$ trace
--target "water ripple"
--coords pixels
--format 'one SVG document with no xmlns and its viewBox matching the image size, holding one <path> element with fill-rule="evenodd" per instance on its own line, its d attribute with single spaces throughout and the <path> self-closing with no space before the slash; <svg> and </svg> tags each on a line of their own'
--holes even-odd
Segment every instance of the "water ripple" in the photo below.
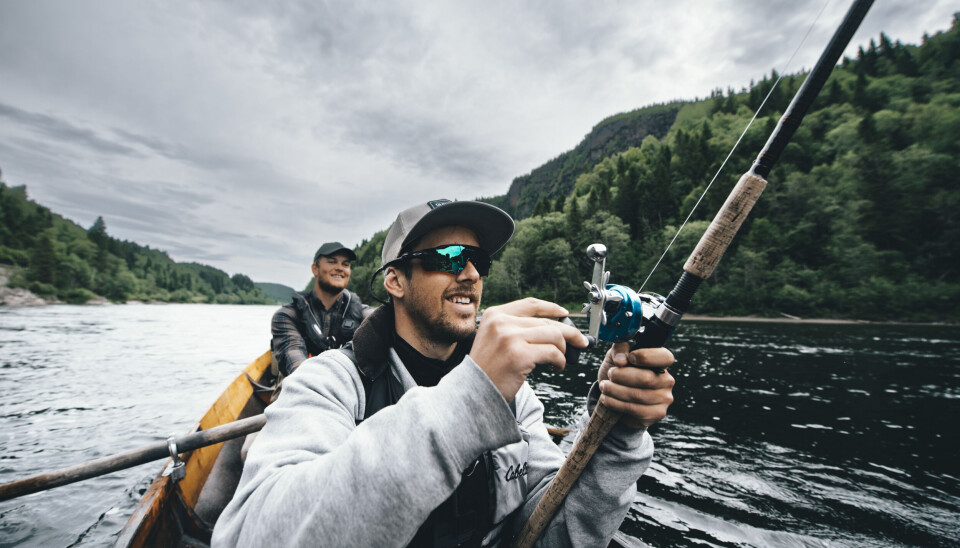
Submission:
<svg viewBox="0 0 960 548">
<path fill-rule="evenodd" d="M 638 482 L 639 489 L 623 529 L 650 546 L 743 547 L 792 546 L 955 546 L 960 502 L 956 460 L 960 447 L 951 418 L 960 416 L 960 333 L 956 328 L 860 325 L 832 326 L 693 322 L 682 324 L 671 342 L 677 361 L 671 372 L 677 381 L 669 417 L 649 429 L 657 448 L 650 470 Z M 0 310 L 0 443 L 0 483 L 149 444 L 189 428 L 241 367 L 268 348 L 271 307 L 167 306 L 50 307 Z M 110 546 L 160 466 L 151 464 L 0 504 L 0 546 Z M 560 372 L 539 368 L 529 378 L 544 405 L 548 424 L 569 426 L 583 409 L 583 396 L 596 378 L 601 352 L 586 352 L 582 362 Z"/>
</svg>

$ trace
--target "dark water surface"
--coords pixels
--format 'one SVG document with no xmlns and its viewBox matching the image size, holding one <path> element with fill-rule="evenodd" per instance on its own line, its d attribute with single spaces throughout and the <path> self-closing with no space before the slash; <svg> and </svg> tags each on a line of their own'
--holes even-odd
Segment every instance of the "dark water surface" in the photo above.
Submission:
<svg viewBox="0 0 960 548">
<path fill-rule="evenodd" d="M 917 326 L 758 324 L 686 322 L 670 344 L 675 354 L 676 400 L 669 417 L 652 429 L 658 449 L 623 529 L 650 546 L 954 546 L 960 536 L 960 381 L 960 328 Z M 268 348 L 271 307 L 191 305 L 0 308 L 0 484 L 144 445 L 187 431 L 240 369 Z M 161 464 L 154 463 L 0 504 L 0 546 L 110 546 Z M 537 371 L 531 379 L 547 406 L 548 423 L 560 426 L 573 421 L 600 359 L 594 355 L 564 372 Z"/>
<path fill-rule="evenodd" d="M 639 483 L 639 492 L 623 530 L 653 546 L 960 546 L 960 327 L 870 325 L 836 325 L 685 322 L 669 345 L 678 359 L 671 372 L 677 380 L 669 416 L 651 429 L 657 448 L 652 467 Z M 566 394 L 582 394 L 594 374 L 584 365 L 577 374 L 535 373 L 552 422 L 569 421 L 575 411 Z"/>
</svg>

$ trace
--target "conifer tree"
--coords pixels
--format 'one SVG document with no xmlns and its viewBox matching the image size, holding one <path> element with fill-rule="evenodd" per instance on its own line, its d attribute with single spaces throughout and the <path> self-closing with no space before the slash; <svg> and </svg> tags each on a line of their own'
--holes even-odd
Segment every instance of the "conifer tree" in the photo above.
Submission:
<svg viewBox="0 0 960 548">
<path fill-rule="evenodd" d="M 51 236 L 45 232 L 39 238 L 31 256 L 29 276 L 32 280 L 43 283 L 53 285 L 56 283 L 56 278 L 58 262 L 56 251 Z"/>
<path fill-rule="evenodd" d="M 565 206 L 566 196 L 562 193 L 556 200 L 554 207 L 554 211 L 563 213 Z"/>
</svg>

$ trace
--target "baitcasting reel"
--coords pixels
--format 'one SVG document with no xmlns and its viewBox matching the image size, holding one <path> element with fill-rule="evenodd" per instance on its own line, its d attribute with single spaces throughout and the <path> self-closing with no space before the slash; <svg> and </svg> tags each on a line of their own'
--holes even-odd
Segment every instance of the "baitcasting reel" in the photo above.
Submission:
<svg viewBox="0 0 960 548">
<path fill-rule="evenodd" d="M 666 304 L 666 299 L 661 295 L 646 292 L 639 294 L 632 289 L 622 285 L 608 284 L 610 272 L 605 270 L 607 250 L 603 244 L 595 243 L 587 247 L 586 254 L 594 263 L 592 282 L 582 282 L 589 295 L 582 311 L 589 316 L 589 324 L 587 334 L 591 347 L 599 340 L 610 342 L 631 342 L 631 348 L 646 348 L 663 346 L 664 342 L 671 336 L 682 315 Z"/>
</svg>

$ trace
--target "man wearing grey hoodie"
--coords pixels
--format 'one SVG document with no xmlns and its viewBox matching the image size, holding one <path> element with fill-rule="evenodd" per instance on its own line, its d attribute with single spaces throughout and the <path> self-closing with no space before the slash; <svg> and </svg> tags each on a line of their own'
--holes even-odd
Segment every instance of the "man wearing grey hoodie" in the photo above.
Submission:
<svg viewBox="0 0 960 548">
<path fill-rule="evenodd" d="M 437 200 L 403 210 L 387 234 L 382 253 L 383 282 L 391 301 L 363 322 L 350 345 L 305 361 L 285 382 L 280 398 L 266 410 L 267 424 L 248 453 L 239 487 L 214 528 L 213 546 L 491 546 L 509 543 L 529 516 L 563 461 L 563 454 L 550 439 L 543 423 L 543 406 L 525 379 L 537 364 L 563 368 L 566 345 L 586 347 L 586 338 L 575 328 L 546 318 L 566 317 L 568 311 L 555 304 L 531 298 L 487 309 L 476 327 L 483 279 L 490 269 L 490 255 L 502 248 L 513 232 L 513 221 L 504 211 L 484 203 Z M 540 539 L 542 546 L 605 546 L 625 517 L 636 490 L 636 481 L 651 463 L 653 444 L 645 428 L 664 417 L 672 399 L 673 377 L 629 365 L 669 368 L 674 358 L 665 348 L 630 351 L 624 343 L 609 350 L 589 399 L 625 413 L 597 452 Z"/>
</svg>

